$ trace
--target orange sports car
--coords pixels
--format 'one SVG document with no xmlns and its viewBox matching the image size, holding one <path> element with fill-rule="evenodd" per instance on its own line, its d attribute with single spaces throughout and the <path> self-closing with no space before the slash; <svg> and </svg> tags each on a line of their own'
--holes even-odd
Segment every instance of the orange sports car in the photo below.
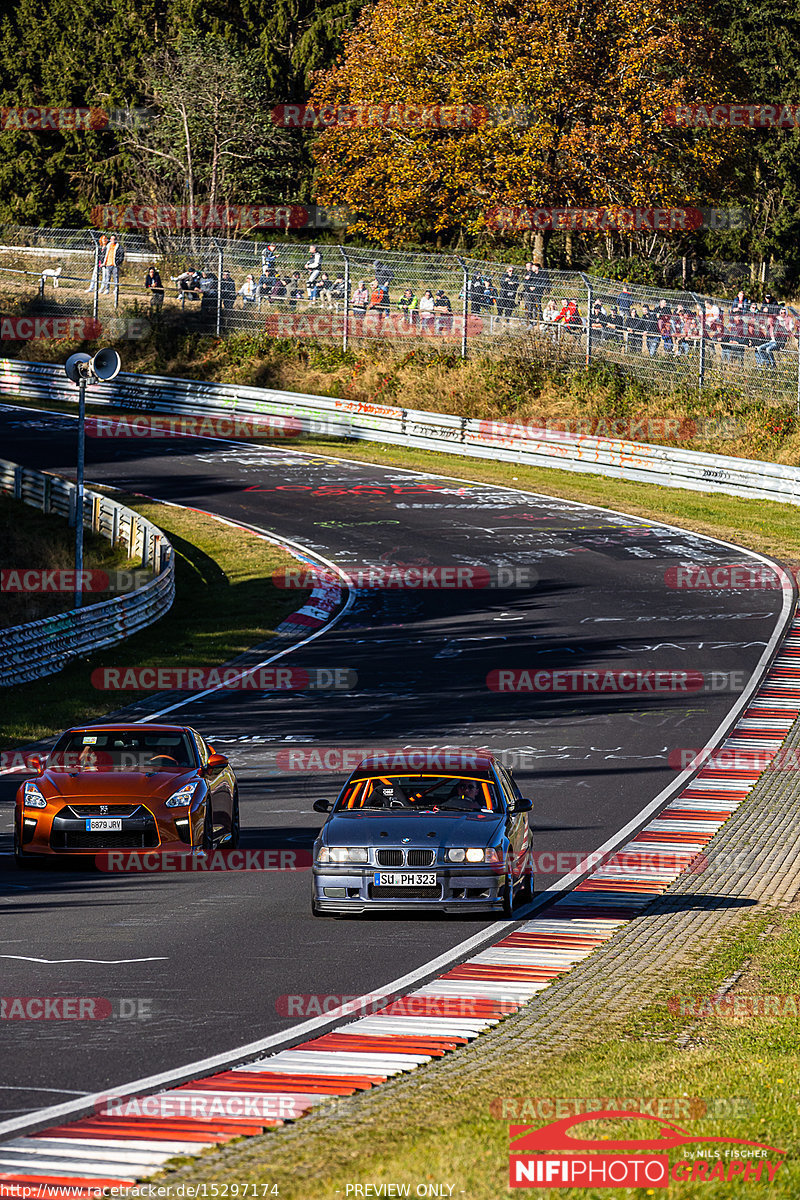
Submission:
<svg viewBox="0 0 800 1200">
<path fill-rule="evenodd" d="M 63 733 L 46 759 L 28 758 L 38 775 L 20 785 L 15 802 L 14 853 L 18 865 L 27 866 L 40 856 L 85 855 L 111 850 L 142 850 L 237 847 L 240 829 L 237 781 L 226 757 L 215 752 L 196 731 L 186 726 L 122 724 L 74 728 Z"/>
</svg>

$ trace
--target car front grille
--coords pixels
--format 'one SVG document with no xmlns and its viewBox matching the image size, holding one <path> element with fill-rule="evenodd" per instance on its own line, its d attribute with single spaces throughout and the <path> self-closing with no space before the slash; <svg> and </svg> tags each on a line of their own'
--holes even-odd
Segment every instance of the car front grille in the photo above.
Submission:
<svg viewBox="0 0 800 1200">
<path fill-rule="evenodd" d="M 96 817 L 125 817 L 133 815 L 140 806 L 133 804 L 110 804 L 106 805 L 100 804 L 78 804 L 70 803 L 69 810 L 76 816 L 82 819 Z M 66 816 L 67 810 L 61 810 Z"/>
<path fill-rule="evenodd" d="M 436 851 L 432 849 L 410 849 L 406 851 L 398 849 L 378 849 L 376 853 L 376 861 L 379 866 L 386 867 L 397 867 L 405 865 L 412 867 L 422 867 L 434 865 L 436 858 Z"/>
<path fill-rule="evenodd" d="M 99 812 L 100 806 L 79 806 L 69 805 L 61 810 L 53 819 L 50 838 L 51 849 L 55 851 L 77 851 L 96 852 L 104 850 L 128 849 L 132 850 L 153 849 L 159 845 L 159 835 L 157 825 L 152 813 L 141 805 L 116 806 L 127 810 L 122 813 L 114 813 L 114 806 L 109 805 L 107 814 Z M 86 831 L 86 816 L 103 817 L 115 815 L 123 817 L 123 829 L 119 831 Z M 85 815 L 80 815 L 82 809 Z"/>
<path fill-rule="evenodd" d="M 392 886 L 380 886 L 372 884 L 369 887 L 369 898 L 377 900 L 382 899 L 429 899 L 436 900 L 441 899 L 442 893 L 441 885 L 412 887 Z"/>
<path fill-rule="evenodd" d="M 376 853 L 376 860 L 378 865 L 386 867 L 393 867 L 402 866 L 404 862 L 404 854 L 402 850 L 390 849 L 379 849 Z"/>
</svg>

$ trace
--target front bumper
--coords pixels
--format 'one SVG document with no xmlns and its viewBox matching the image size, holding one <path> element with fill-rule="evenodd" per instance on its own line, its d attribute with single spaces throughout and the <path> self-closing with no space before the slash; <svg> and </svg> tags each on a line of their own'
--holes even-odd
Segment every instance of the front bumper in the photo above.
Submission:
<svg viewBox="0 0 800 1200">
<path fill-rule="evenodd" d="M 192 841 L 192 828 L 196 823 L 196 814 L 177 809 L 175 818 L 160 821 L 146 805 L 133 801 L 128 804 L 108 805 L 108 815 L 120 816 L 123 828 L 118 831 L 104 832 L 86 830 L 87 818 L 103 816 L 97 806 L 74 802 L 44 809 L 17 806 L 15 817 L 18 844 L 23 857 L 60 857 L 65 855 L 88 856 L 109 851 L 156 851 L 190 845 Z"/>
<path fill-rule="evenodd" d="M 391 911 L 436 910 L 449 912 L 488 911 L 502 911 L 507 875 L 487 868 L 431 868 L 417 873 L 436 876 L 436 886 L 383 888 L 376 885 L 375 877 L 379 870 L 374 867 L 356 868 L 350 866 L 338 868 L 327 866 L 313 868 L 313 890 L 315 906 L 319 912 L 356 913 L 372 911 Z"/>
</svg>

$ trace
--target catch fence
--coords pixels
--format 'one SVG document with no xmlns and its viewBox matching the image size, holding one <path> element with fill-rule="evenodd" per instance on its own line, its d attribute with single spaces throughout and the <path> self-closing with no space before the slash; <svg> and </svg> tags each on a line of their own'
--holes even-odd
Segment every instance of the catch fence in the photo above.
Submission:
<svg viewBox="0 0 800 1200">
<path fill-rule="evenodd" d="M 577 369 L 605 361 L 649 386 L 667 391 L 735 388 L 770 404 L 792 404 L 800 413 L 800 312 L 791 306 L 750 300 L 743 304 L 691 291 L 627 284 L 577 271 L 540 270 L 455 255 L 388 251 L 326 243 L 319 245 L 320 262 L 315 261 L 308 242 L 279 241 L 272 249 L 263 241 L 202 236 L 161 236 L 158 248 L 141 231 L 117 234 L 126 256 L 119 272 L 103 272 L 99 230 L 0 228 L 0 290 L 14 297 L 17 318 L 2 318 L 1 338 L 63 336 L 119 342 L 144 336 L 156 322 L 221 337 L 239 333 L 339 344 L 344 350 L 377 343 L 413 352 L 421 347 L 451 355 L 517 354 L 554 367 Z M 145 277 L 152 266 L 158 271 L 164 292 L 145 289 Z M 52 325 L 60 318 L 73 319 L 74 325 Z M 21 327 L 18 318 L 41 318 Z M 198 275 L 181 279 L 191 267 Z"/>
</svg>

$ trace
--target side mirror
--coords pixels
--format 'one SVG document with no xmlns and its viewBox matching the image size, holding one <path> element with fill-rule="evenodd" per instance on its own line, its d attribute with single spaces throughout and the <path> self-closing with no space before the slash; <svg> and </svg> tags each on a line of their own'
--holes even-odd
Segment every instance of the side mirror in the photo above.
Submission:
<svg viewBox="0 0 800 1200">
<path fill-rule="evenodd" d="M 44 772 L 44 761 L 39 755 L 31 755 L 26 758 L 26 766 L 31 770 L 35 771 L 38 776 L 41 776 Z"/>
<path fill-rule="evenodd" d="M 227 766 L 229 761 L 227 757 L 223 755 L 215 753 L 211 753 L 205 768 L 208 773 L 219 770 Z"/>
<path fill-rule="evenodd" d="M 532 801 L 529 799 L 520 797 L 516 799 L 514 810 L 515 813 L 529 812 L 533 807 Z"/>
<path fill-rule="evenodd" d="M 313 810 L 320 813 L 328 813 L 332 808 L 332 803 L 326 799 L 318 799 L 313 804 Z"/>
</svg>

